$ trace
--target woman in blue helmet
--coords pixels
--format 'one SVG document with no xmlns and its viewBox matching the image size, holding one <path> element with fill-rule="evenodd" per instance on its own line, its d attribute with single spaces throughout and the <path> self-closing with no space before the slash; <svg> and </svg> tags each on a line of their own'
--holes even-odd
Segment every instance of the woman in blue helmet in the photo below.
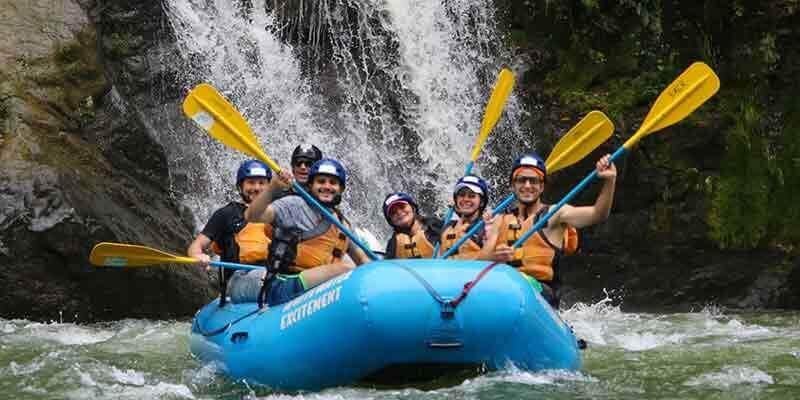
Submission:
<svg viewBox="0 0 800 400">
<path fill-rule="evenodd" d="M 244 218 L 244 213 L 254 198 L 267 189 L 273 174 L 268 166 L 257 160 L 246 160 L 239 166 L 236 176 L 236 187 L 242 202 L 233 202 L 215 211 L 209 221 L 187 249 L 188 256 L 198 259 L 201 265 L 209 266 L 210 256 L 205 252 L 210 248 L 219 255 L 222 261 L 258 265 L 267 261 L 271 234 L 271 227 L 262 223 L 247 223 Z M 227 282 L 231 276 L 232 270 L 220 270 L 220 281 L 221 303 L 224 304 L 226 296 Z"/>
<path fill-rule="evenodd" d="M 485 247 L 492 251 L 492 259 L 514 266 L 529 280 L 538 280 L 542 285 L 542 294 L 554 308 L 558 308 L 560 301 L 560 290 L 561 284 L 559 262 L 561 256 L 570 254 L 577 249 L 577 233 L 575 229 L 596 224 L 607 218 L 613 203 L 616 175 L 616 168 L 609 160 L 611 156 L 605 155 L 596 164 L 598 175 L 604 183 L 594 204 L 589 206 L 578 206 L 564 205 L 549 219 L 545 227 L 529 238 L 520 248 L 515 250 L 511 246 L 520 236 L 531 228 L 541 217 L 548 213 L 550 205 L 543 202 L 542 197 L 545 187 L 547 172 L 544 160 L 535 153 L 529 153 L 518 158 L 513 165 L 510 175 L 511 188 L 517 199 L 517 206 L 497 217 L 489 229 Z"/>
<path fill-rule="evenodd" d="M 392 236 L 386 246 L 386 259 L 417 258 L 432 258 L 434 247 L 440 235 L 441 220 L 434 218 L 427 218 L 420 215 L 418 211 L 418 206 L 411 196 L 402 192 L 394 192 L 386 196 L 383 203 L 383 215 L 394 231 Z"/>
<path fill-rule="evenodd" d="M 344 258 L 345 252 L 358 265 L 369 261 L 367 255 L 359 248 L 351 243 L 345 235 L 313 206 L 297 195 L 290 195 L 273 201 L 271 197 L 275 187 L 259 195 L 244 214 L 248 222 L 269 224 L 273 225 L 273 241 L 270 247 L 270 257 L 267 263 L 269 274 L 264 271 L 251 271 L 235 275 L 242 283 L 230 291 L 233 302 L 249 302 L 258 301 L 270 306 L 286 302 L 308 290 L 338 275 L 352 270 L 355 266 Z M 341 196 L 346 186 L 346 170 L 337 160 L 322 158 L 310 167 L 308 179 L 308 193 L 349 228 L 349 224 L 337 207 L 341 201 Z M 285 173 L 273 181 L 273 186 L 288 187 L 291 178 Z"/>
<path fill-rule="evenodd" d="M 441 235 L 441 253 L 447 252 L 459 239 L 465 235 L 472 225 L 481 219 L 487 206 L 490 193 L 490 187 L 483 179 L 475 175 L 466 175 L 458 180 L 453 192 L 454 210 L 459 219 L 455 221 L 451 221 Z M 488 255 L 484 249 L 485 229 L 481 228 L 450 257 L 456 259 L 487 259 Z"/>
</svg>

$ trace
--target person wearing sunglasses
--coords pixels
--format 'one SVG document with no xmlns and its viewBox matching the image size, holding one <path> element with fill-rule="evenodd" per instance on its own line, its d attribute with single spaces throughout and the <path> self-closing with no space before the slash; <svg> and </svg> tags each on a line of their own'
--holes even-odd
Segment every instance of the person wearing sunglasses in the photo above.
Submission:
<svg viewBox="0 0 800 400">
<path fill-rule="evenodd" d="M 313 145 L 301 144 L 296 147 L 292 153 L 290 161 L 291 169 L 291 174 L 294 180 L 304 188 L 308 190 L 308 181 L 310 169 L 313 164 L 323 158 L 323 153 L 317 146 Z M 272 194 L 273 201 L 283 197 L 296 194 L 293 187 L 289 186 L 275 189 Z"/>
<path fill-rule="evenodd" d="M 604 183 L 594 204 L 589 206 L 573 206 L 566 204 L 551 217 L 543 228 L 533 235 L 517 250 L 510 246 L 549 211 L 550 205 L 544 203 L 541 197 L 545 189 L 547 171 L 544 160 L 535 153 L 528 153 L 514 161 L 510 175 L 511 188 L 517 200 L 517 205 L 494 219 L 487 235 L 485 246 L 494 249 L 492 256 L 495 261 L 503 262 L 515 267 L 529 280 L 534 287 L 538 286 L 534 279 L 541 284 L 543 296 L 556 310 L 559 306 L 561 281 L 559 267 L 559 261 L 562 256 L 571 254 L 577 251 L 578 238 L 576 229 L 596 224 L 605 220 L 609 215 L 613 202 L 616 178 L 616 167 L 609 161 L 610 155 L 603 156 L 596 164 L 598 175 Z"/>
</svg>

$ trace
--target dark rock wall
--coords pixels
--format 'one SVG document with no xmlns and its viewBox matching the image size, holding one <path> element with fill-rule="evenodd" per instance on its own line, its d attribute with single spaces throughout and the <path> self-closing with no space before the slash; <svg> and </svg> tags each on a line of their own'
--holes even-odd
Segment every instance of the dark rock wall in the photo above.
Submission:
<svg viewBox="0 0 800 400">
<path fill-rule="evenodd" d="M 130 317 L 169 318 L 188 316 L 213 295 L 205 272 L 184 265 L 122 270 L 94 268 L 87 261 L 92 246 L 101 241 L 140 243 L 182 252 L 192 234 L 192 224 L 170 193 L 170 179 L 163 149 L 151 132 L 142 113 L 137 96 L 155 84 L 169 81 L 150 70 L 144 51 L 134 45 L 141 32 L 150 31 L 152 44 L 158 32 L 142 20 L 156 25 L 164 21 L 159 2 L 134 9 L 125 2 L 79 2 L 38 0 L 2 9 L 15 12 L 9 19 L 20 24 L 4 26 L 0 36 L 20 39 L 3 43 L 0 62 L 0 118 L 0 243 L 0 281 L 5 283 L 0 295 L 0 317 L 9 318 L 92 321 Z M 105 35 L 109 25 L 121 30 Z M 40 29 L 46 25 L 58 34 Z"/>
<path fill-rule="evenodd" d="M 798 103 L 794 95 L 798 64 L 798 5 L 792 1 L 571 1 L 567 2 L 496 0 L 507 42 L 529 70 L 518 80 L 529 107 L 543 110 L 528 121 L 532 130 L 547 137 L 543 148 L 591 108 L 605 111 L 616 124 L 615 138 L 603 151 L 611 152 L 634 133 L 661 90 L 695 59 L 708 63 L 719 74 L 723 86 L 718 94 L 686 120 L 648 137 L 621 163 L 615 207 L 607 224 L 584 230 L 584 254 L 571 259 L 565 274 L 568 301 L 602 299 L 604 287 L 620 297 L 627 308 L 698 307 L 710 303 L 734 307 L 797 307 L 797 285 L 798 203 Z M 555 202 L 592 167 L 588 161 L 555 178 L 546 195 Z M 591 189 L 577 203 L 593 201 Z"/>
</svg>

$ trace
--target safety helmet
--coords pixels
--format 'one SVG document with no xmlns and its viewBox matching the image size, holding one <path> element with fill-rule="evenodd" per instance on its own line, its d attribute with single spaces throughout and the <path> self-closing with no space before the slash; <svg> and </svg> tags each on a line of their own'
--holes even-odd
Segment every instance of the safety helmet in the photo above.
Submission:
<svg viewBox="0 0 800 400">
<path fill-rule="evenodd" d="M 320 149 L 313 145 L 307 145 L 303 144 L 296 147 L 292 153 L 291 160 L 291 165 L 294 165 L 297 161 L 302 159 L 310 161 L 313 165 L 313 163 L 322 159 L 323 155 Z"/>
<path fill-rule="evenodd" d="M 542 180 L 546 179 L 547 171 L 546 167 L 545 162 L 537 153 L 532 152 L 523 155 L 517 159 L 515 161 L 512 167 L 510 175 L 510 180 L 513 180 L 515 174 L 518 169 L 526 167 L 531 167 L 539 170 L 542 174 Z"/>
<path fill-rule="evenodd" d="M 453 191 L 453 198 L 454 204 L 457 193 L 463 188 L 468 188 L 473 192 L 481 196 L 480 209 L 482 210 L 486 207 L 491 190 L 488 184 L 481 178 L 475 175 L 466 175 L 458 180 Z"/>
<path fill-rule="evenodd" d="M 258 160 L 252 159 L 251 160 L 247 160 L 241 163 L 237 171 L 236 180 L 237 187 L 247 178 L 265 178 L 270 181 L 272 177 L 272 172 L 266 164 Z"/>
<path fill-rule="evenodd" d="M 309 183 L 313 182 L 314 177 L 321 174 L 334 176 L 338 178 L 341 184 L 343 189 L 346 185 L 346 170 L 337 160 L 325 158 L 317 161 L 311 166 L 309 173 Z"/>
<path fill-rule="evenodd" d="M 387 222 L 392 225 L 390 216 L 390 212 L 393 207 L 400 204 L 405 203 L 410 205 L 416 214 L 418 207 L 416 203 L 411 196 L 403 192 L 394 192 L 387 195 L 383 203 L 383 214 Z"/>
</svg>

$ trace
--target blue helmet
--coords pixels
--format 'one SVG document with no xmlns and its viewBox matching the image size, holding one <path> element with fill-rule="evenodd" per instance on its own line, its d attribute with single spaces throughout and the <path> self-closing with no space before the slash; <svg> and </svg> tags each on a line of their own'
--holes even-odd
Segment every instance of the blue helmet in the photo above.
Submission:
<svg viewBox="0 0 800 400">
<path fill-rule="evenodd" d="M 418 207 L 416 203 L 411 196 L 403 192 L 394 192 L 387 195 L 383 203 L 383 214 L 388 223 L 391 225 L 391 219 L 389 213 L 392 207 L 398 204 L 405 203 L 409 204 L 413 209 L 416 214 Z"/>
<path fill-rule="evenodd" d="M 491 193 L 491 189 L 487 183 L 481 178 L 475 175 L 466 175 L 458 180 L 453 191 L 453 201 L 455 202 L 456 195 L 461 189 L 466 188 L 481 196 L 480 208 L 484 210 L 488 202 L 488 199 Z"/>
<path fill-rule="evenodd" d="M 258 160 L 252 159 L 243 162 L 237 170 L 236 181 L 237 186 L 241 184 L 246 178 L 265 178 L 270 181 L 272 177 L 272 172 L 266 164 Z"/>
<path fill-rule="evenodd" d="M 510 175 L 510 179 L 513 180 L 515 172 L 519 169 L 525 167 L 531 167 L 537 169 L 542 172 L 542 179 L 546 179 L 547 171 L 545 161 L 537 154 L 533 152 L 522 155 L 517 159 L 515 161 L 512 167 Z"/>
<path fill-rule="evenodd" d="M 321 174 L 334 176 L 338 178 L 343 188 L 346 186 L 346 170 L 337 160 L 326 158 L 318 160 L 311 166 L 308 177 L 309 183 L 313 181 L 314 177 Z"/>
</svg>

